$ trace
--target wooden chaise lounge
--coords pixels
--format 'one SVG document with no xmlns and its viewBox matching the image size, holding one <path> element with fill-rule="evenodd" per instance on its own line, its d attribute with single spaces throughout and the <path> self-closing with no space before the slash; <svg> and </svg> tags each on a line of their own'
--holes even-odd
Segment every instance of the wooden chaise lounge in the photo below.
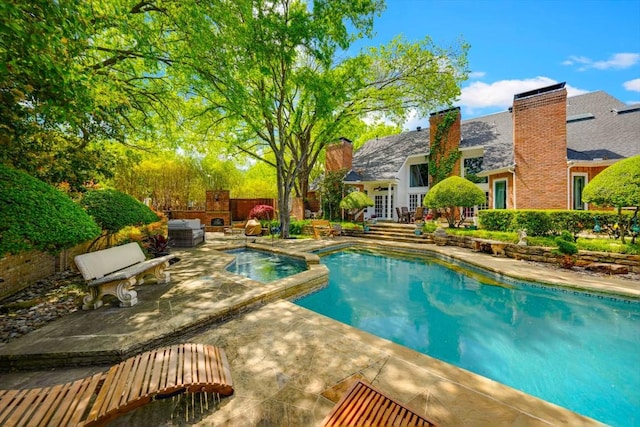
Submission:
<svg viewBox="0 0 640 427">
<path fill-rule="evenodd" d="M 184 392 L 194 393 L 198 392 L 213 393 L 224 396 L 233 395 L 233 387 L 228 363 L 224 350 L 213 346 L 198 344 L 180 344 L 146 352 L 126 360 L 104 372 L 69 383 L 42 388 L 11 390 L 0 390 L 0 425 L 21 426 L 92 426 L 101 425 L 156 398 L 160 398 Z"/>
<path fill-rule="evenodd" d="M 435 425 L 423 417 L 417 414 L 400 403 L 379 391 L 363 380 L 357 380 L 345 394 L 322 422 L 322 427 L 337 426 L 341 427 L 358 426 L 415 426 L 430 427 Z"/>
</svg>

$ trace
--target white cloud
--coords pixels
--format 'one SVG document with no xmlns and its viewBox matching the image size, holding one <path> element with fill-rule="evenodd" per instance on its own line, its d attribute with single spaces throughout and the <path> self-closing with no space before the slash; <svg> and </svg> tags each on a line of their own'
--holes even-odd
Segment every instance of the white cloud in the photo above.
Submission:
<svg viewBox="0 0 640 427">
<path fill-rule="evenodd" d="M 601 70 L 614 69 L 625 69 L 633 66 L 640 62 L 640 54 L 636 53 L 616 53 L 606 60 L 595 61 L 589 58 L 581 56 L 571 56 L 566 60 L 562 62 L 562 65 L 570 66 L 575 65 L 582 65 L 577 69 L 580 71 L 584 71 L 588 69 L 597 69 Z"/>
<path fill-rule="evenodd" d="M 559 82 L 548 77 L 539 76 L 534 78 L 519 80 L 503 80 L 491 83 L 479 82 L 474 82 L 461 89 L 461 95 L 454 105 L 461 107 L 463 120 L 470 118 L 494 113 L 507 110 L 513 103 L 513 98 L 516 94 L 545 87 Z M 410 111 L 402 129 L 409 130 L 414 130 L 417 126 L 428 127 L 429 118 L 420 116 L 414 111 Z M 566 85 L 567 95 L 569 97 L 590 92 L 589 91 Z M 374 119 L 368 122 L 374 123 Z"/>
<path fill-rule="evenodd" d="M 623 69 L 628 68 L 634 65 L 640 61 L 640 54 L 634 53 L 619 53 L 614 55 L 609 59 L 605 61 L 598 61 L 593 64 L 593 67 L 599 69 L 607 69 L 611 68 L 616 69 Z"/>
<path fill-rule="evenodd" d="M 627 90 L 629 91 L 640 92 L 640 78 L 628 81 L 623 83 L 623 87 Z"/>
<path fill-rule="evenodd" d="M 476 71 L 474 72 L 470 72 L 468 77 L 470 78 L 468 79 L 479 79 L 485 77 L 486 73 L 481 71 Z"/>
<path fill-rule="evenodd" d="M 419 126 L 425 128 L 429 126 L 428 116 L 427 118 L 418 116 L 417 110 L 411 110 L 408 115 L 407 120 L 404 122 L 403 127 L 404 130 L 415 130 Z"/>
<path fill-rule="evenodd" d="M 593 62 L 588 58 L 587 57 L 575 56 L 572 55 L 566 60 L 561 63 L 564 65 L 585 64 L 589 64 Z"/>
<path fill-rule="evenodd" d="M 486 109 L 492 109 L 494 112 L 500 110 L 505 110 L 512 105 L 514 95 L 520 93 L 552 85 L 558 82 L 556 80 L 542 76 L 521 80 L 503 80 L 491 83 L 477 82 L 472 83 L 468 86 L 462 88 L 461 96 L 456 104 L 464 108 L 467 115 L 474 115 L 477 110 Z M 568 96 L 573 96 L 589 92 L 568 85 L 566 87 Z"/>
</svg>

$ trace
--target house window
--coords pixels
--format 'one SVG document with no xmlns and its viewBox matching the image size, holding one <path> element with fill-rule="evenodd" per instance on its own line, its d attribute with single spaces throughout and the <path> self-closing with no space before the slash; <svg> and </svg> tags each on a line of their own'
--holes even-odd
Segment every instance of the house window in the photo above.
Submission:
<svg viewBox="0 0 640 427">
<path fill-rule="evenodd" d="M 417 207 L 422 206 L 423 198 L 424 200 L 425 193 L 417 193 L 415 194 L 410 194 L 409 197 L 409 210 L 411 211 L 415 211 Z"/>
<path fill-rule="evenodd" d="M 471 207 L 465 207 L 463 211 L 465 218 L 476 217 L 478 212 L 479 211 L 483 210 L 488 209 L 489 203 L 489 193 L 485 191 L 485 203 L 480 205 L 478 205 Z"/>
<path fill-rule="evenodd" d="M 422 164 L 416 164 L 410 166 L 410 187 L 424 187 L 428 186 L 428 166 L 427 162 Z"/>
<path fill-rule="evenodd" d="M 477 174 L 481 172 L 483 163 L 483 157 L 477 157 L 473 158 L 465 158 L 463 162 L 464 172 L 464 177 L 472 182 L 477 183 L 488 183 L 488 177 L 478 177 Z"/>
<path fill-rule="evenodd" d="M 485 210 L 489 208 L 489 192 L 485 192 L 485 203 L 481 205 L 478 205 L 477 208 L 478 211 L 483 210 Z"/>
<path fill-rule="evenodd" d="M 586 206 L 582 198 L 583 190 L 587 183 L 587 178 L 586 174 L 574 174 L 573 177 L 573 192 L 572 190 L 573 197 L 573 210 L 585 210 Z"/>
<path fill-rule="evenodd" d="M 493 199 L 494 209 L 507 209 L 507 180 L 498 180 L 494 182 L 494 192 Z"/>
<path fill-rule="evenodd" d="M 375 214 L 377 218 L 387 218 L 387 214 L 389 211 L 389 207 L 393 205 L 393 195 L 389 196 L 390 195 L 374 195 L 375 209 Z"/>
</svg>

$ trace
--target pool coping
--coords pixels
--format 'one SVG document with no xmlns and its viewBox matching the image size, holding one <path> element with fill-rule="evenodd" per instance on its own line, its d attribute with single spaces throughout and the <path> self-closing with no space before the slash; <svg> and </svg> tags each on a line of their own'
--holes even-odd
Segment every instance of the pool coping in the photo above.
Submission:
<svg viewBox="0 0 640 427">
<path fill-rule="evenodd" d="M 532 268 L 525 262 L 482 254 L 475 254 L 464 248 L 396 243 L 372 242 L 366 239 L 339 238 L 330 240 L 283 243 L 280 247 L 266 241 L 209 242 L 199 248 L 177 252 L 182 261 L 170 268 L 175 281 L 168 285 L 146 285 L 138 288 L 141 303 L 128 309 L 104 307 L 95 311 L 73 313 L 0 348 L 0 366 L 16 367 L 22 363 L 21 369 L 37 369 L 46 366 L 74 366 L 110 364 L 160 344 L 179 342 L 193 338 L 205 340 L 208 333 L 228 324 L 242 322 L 245 317 L 275 307 L 295 313 L 313 327 L 320 326 L 340 333 L 363 346 L 380 349 L 420 370 L 426 369 L 465 390 L 475 390 L 486 399 L 511 407 L 515 405 L 532 420 L 537 420 L 544 424 L 563 424 L 602 425 L 595 421 L 517 390 L 346 325 L 298 306 L 289 300 L 300 297 L 299 293 L 310 292 L 325 285 L 329 272 L 320 262 L 318 252 L 359 245 L 449 258 L 492 271 L 498 276 L 513 277 L 519 280 L 531 280 Z M 286 279 L 283 286 L 266 287 L 264 293 L 249 289 L 243 297 L 233 296 L 206 303 L 199 299 L 203 293 L 198 287 L 205 281 L 221 281 L 220 292 L 226 292 L 225 286 L 239 286 L 246 290 L 257 283 L 248 279 L 221 270 L 233 260 L 224 250 L 251 247 L 305 259 L 311 269 Z M 581 277 L 577 288 L 611 293 L 611 289 L 623 289 L 622 295 L 636 299 L 640 294 L 639 286 L 620 279 Z M 570 274 L 550 270 L 542 278 L 537 270 L 535 281 L 557 286 L 573 286 L 567 280 Z M 0 379 L 6 383 L 13 378 L 20 382 L 21 374 L 0 373 Z M 236 362 L 234 376 L 242 373 L 243 365 Z M 314 284 L 303 289 L 298 287 L 314 280 Z M 511 400 L 529 402 L 520 407 Z M 175 305 L 170 304 L 171 296 L 175 296 Z M 538 416 L 538 411 L 553 415 Z M 444 421 L 431 413 L 436 421 Z M 64 368 L 58 374 L 64 377 Z"/>
</svg>

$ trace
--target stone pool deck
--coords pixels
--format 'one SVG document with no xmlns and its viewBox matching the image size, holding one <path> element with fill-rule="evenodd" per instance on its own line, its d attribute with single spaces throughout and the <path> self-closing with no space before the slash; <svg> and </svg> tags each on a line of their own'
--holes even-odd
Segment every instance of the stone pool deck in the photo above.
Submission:
<svg viewBox="0 0 640 427">
<path fill-rule="evenodd" d="M 326 283 L 328 271 L 311 252 L 358 241 L 350 238 L 272 241 L 268 238 L 258 239 L 254 245 L 305 258 L 311 267 L 307 272 L 266 285 L 225 272 L 224 268 L 234 257 L 220 251 L 248 244 L 244 238 L 224 238 L 222 234 L 208 233 L 208 241 L 197 248 L 175 252 L 181 260 L 170 267 L 172 282 L 162 286 L 151 282 L 137 288 L 139 304 L 131 308 L 103 307 L 94 311 L 73 313 L 0 347 L 0 365 L 4 371 L 11 365 L 27 370 L 18 372 L 0 372 L 1 388 L 37 387 L 70 381 L 103 370 L 106 366 L 143 350 L 168 343 L 195 342 L 216 345 L 225 349 L 231 366 L 235 393 L 187 423 L 195 425 L 262 426 L 307 426 L 318 425 L 353 379 L 362 376 L 387 393 L 441 426 L 488 426 L 601 425 L 594 421 L 516 390 L 311 312 L 286 300 L 295 294 L 307 292 Z M 476 253 L 464 248 L 399 243 L 379 245 L 392 249 L 435 252 L 514 277 L 596 291 L 604 291 L 640 298 L 640 284 L 630 280 L 591 276 L 539 266 L 522 261 Z M 155 402 L 120 418 L 112 425 L 185 425 L 185 421 L 174 418 L 175 404 L 168 400 Z"/>
</svg>

